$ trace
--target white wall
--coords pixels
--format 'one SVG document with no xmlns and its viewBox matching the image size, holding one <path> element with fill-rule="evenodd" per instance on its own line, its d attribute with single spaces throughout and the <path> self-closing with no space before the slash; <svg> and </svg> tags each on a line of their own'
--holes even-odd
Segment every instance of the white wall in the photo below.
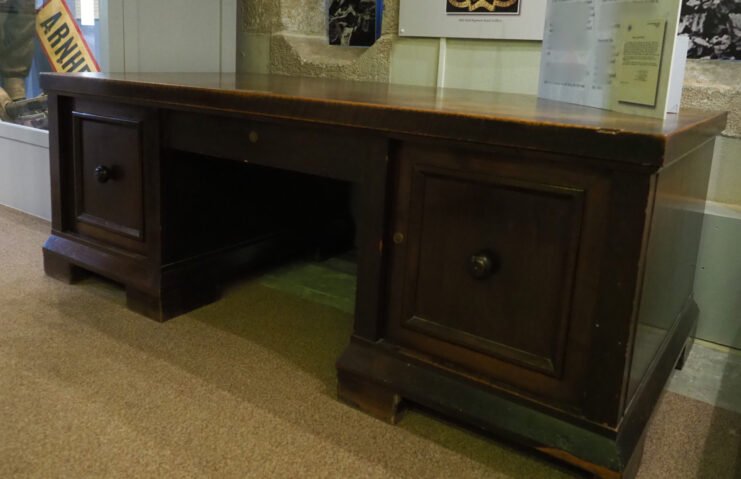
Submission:
<svg viewBox="0 0 741 479">
<path fill-rule="evenodd" d="M 695 296 L 700 309 L 697 337 L 716 343 L 741 349 L 741 247 L 741 185 L 741 138 L 719 137 L 716 143 L 715 152 L 709 185 L 708 198 L 704 219 L 702 240 L 698 258 L 695 285 Z"/>
<path fill-rule="evenodd" d="M 234 72 L 236 68 L 237 16 L 237 0 L 107 0 L 108 30 L 109 71 L 124 72 Z"/>
<path fill-rule="evenodd" d="M 44 131 L 0 122 L 0 204 L 49 220 L 51 216 L 50 183 L 50 176 L 48 142 L 48 133 Z"/>
</svg>

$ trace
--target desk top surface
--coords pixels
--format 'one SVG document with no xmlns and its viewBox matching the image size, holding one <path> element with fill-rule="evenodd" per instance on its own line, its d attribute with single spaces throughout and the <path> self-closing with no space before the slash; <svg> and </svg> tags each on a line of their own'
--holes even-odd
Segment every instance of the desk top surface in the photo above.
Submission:
<svg viewBox="0 0 741 479">
<path fill-rule="evenodd" d="M 658 165 L 682 153 L 699 140 L 720 133 L 725 126 L 726 114 L 686 109 L 677 115 L 669 114 L 665 120 L 636 116 L 543 99 L 527 95 L 312 78 L 251 74 L 185 73 L 133 73 L 87 74 L 42 74 L 42 88 L 62 94 L 104 96 L 189 109 L 211 110 L 314 122 L 401 134 L 409 134 L 509 146 L 519 146 L 619 160 L 628 154 L 630 163 Z"/>
</svg>

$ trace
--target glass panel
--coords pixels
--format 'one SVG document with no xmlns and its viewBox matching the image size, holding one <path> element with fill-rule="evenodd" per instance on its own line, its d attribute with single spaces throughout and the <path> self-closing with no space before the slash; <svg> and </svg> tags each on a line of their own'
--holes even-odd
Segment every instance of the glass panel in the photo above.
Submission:
<svg viewBox="0 0 741 479">
<path fill-rule="evenodd" d="M 0 1 L 0 120 L 44 129 L 48 126 L 47 103 L 39 84 L 39 73 L 53 71 L 50 61 L 55 61 L 59 71 L 87 71 L 87 63 L 93 64 L 101 62 L 101 27 L 100 6 L 100 0 L 4 0 Z M 78 32 L 85 41 L 78 44 L 73 38 Z M 44 42 L 40 41 L 39 34 L 46 39 L 48 51 L 44 51 Z M 42 7 L 46 8 L 43 19 L 39 12 Z M 47 13 L 50 5 L 56 8 L 53 13 Z M 85 25 L 80 19 L 85 12 Z"/>
</svg>

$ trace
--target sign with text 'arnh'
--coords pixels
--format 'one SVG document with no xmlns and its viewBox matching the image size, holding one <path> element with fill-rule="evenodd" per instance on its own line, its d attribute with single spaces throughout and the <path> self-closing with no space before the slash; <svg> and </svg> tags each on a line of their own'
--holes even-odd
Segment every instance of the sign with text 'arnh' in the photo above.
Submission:
<svg viewBox="0 0 741 479">
<path fill-rule="evenodd" d="M 52 69 L 56 72 L 99 72 L 100 68 L 83 36 L 77 23 L 64 0 L 48 0 L 40 9 L 37 14 L 36 27 L 37 33 L 41 46 L 49 60 Z"/>
</svg>

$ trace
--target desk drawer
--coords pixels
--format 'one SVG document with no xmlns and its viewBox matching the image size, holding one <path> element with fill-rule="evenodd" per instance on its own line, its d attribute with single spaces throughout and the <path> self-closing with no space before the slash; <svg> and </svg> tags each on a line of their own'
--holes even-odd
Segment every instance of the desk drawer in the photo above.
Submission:
<svg viewBox="0 0 741 479">
<path fill-rule="evenodd" d="M 71 114 L 72 126 L 72 142 L 71 149 L 74 191 L 72 228 L 75 232 L 122 248 L 141 253 L 145 251 L 146 235 L 145 194 L 146 168 L 155 166 L 148 165 L 147 154 L 153 143 L 145 137 L 154 133 L 150 131 L 154 126 L 146 111 L 135 107 L 89 102 L 78 100 Z"/>
<path fill-rule="evenodd" d="M 578 386 L 586 376 L 586 347 L 591 329 L 586 307 L 592 298 L 590 283 L 597 273 L 596 262 L 588 259 L 600 248 L 603 231 L 595 216 L 607 196 L 608 181 L 597 173 L 573 168 L 566 169 L 502 156 L 490 156 L 482 153 L 406 147 L 402 150 L 391 278 L 392 297 L 388 334 L 393 341 L 493 381 L 505 383 L 519 389 L 568 402 L 579 402 Z"/>
<path fill-rule="evenodd" d="M 170 111 L 166 122 L 165 147 L 193 153 L 246 162 L 347 181 L 358 181 L 362 176 L 361 162 L 356 157 L 364 155 L 369 147 L 370 135 L 314 125 L 298 124 L 294 122 L 280 123 L 270 123 L 247 118 L 219 117 L 186 112 Z"/>
</svg>

